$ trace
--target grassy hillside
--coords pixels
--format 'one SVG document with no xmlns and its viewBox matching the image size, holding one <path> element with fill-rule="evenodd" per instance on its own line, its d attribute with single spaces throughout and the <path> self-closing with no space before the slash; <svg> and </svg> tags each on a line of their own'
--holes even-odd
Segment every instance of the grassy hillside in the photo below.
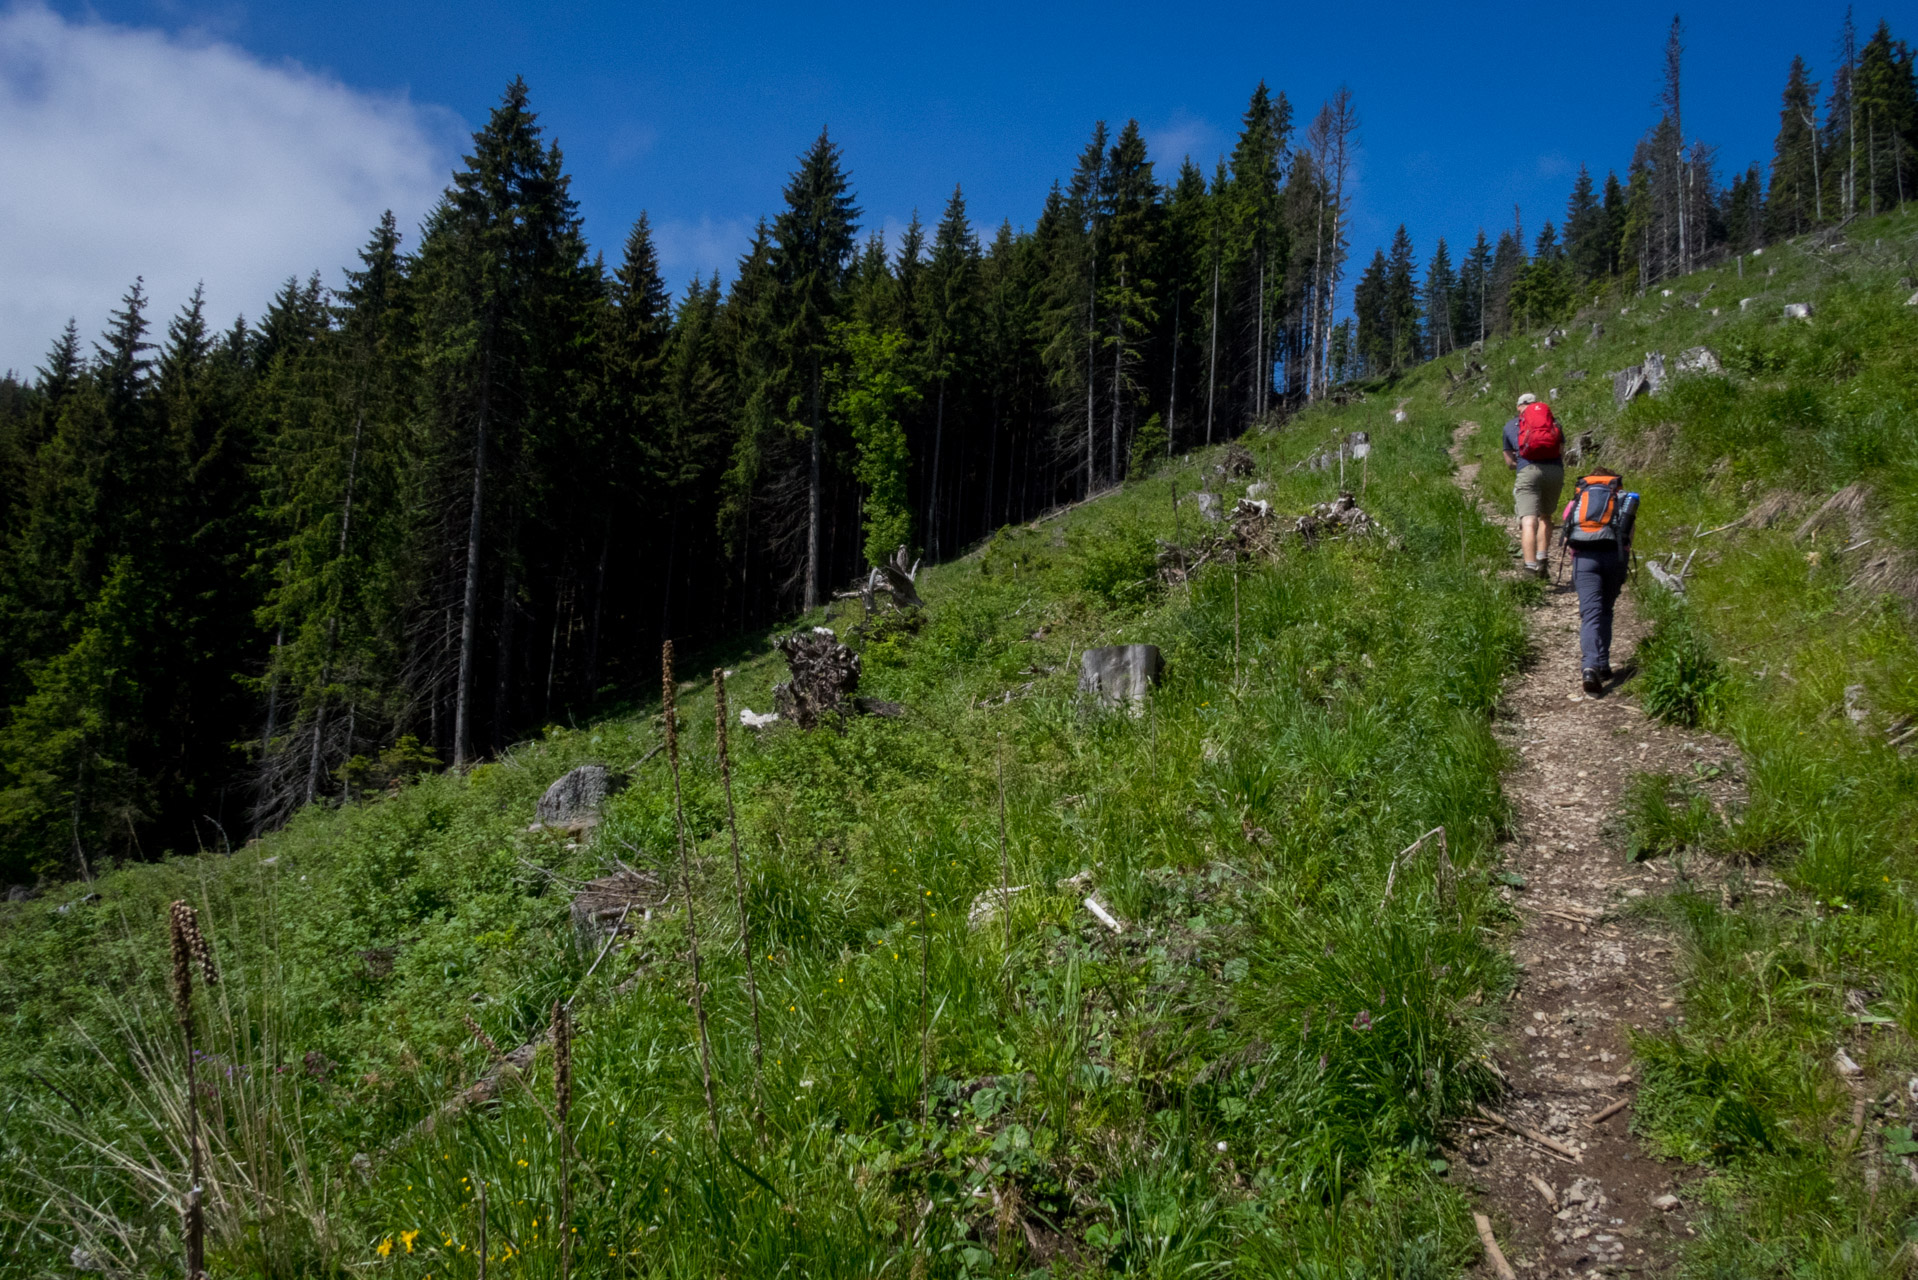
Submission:
<svg viewBox="0 0 1918 1280">
<path fill-rule="evenodd" d="M 1281 512 L 1335 496 L 1337 472 L 1293 469 L 1334 432 L 1379 430 L 1363 498 L 1392 536 L 1306 544 L 1287 535 L 1277 556 L 1161 585 L 1153 538 L 1195 537 L 1199 456 L 1056 520 L 1004 531 L 972 556 L 924 575 L 925 618 L 861 638 L 866 693 L 904 703 L 907 716 L 733 738 L 765 1052 L 757 1072 L 707 686 L 684 686 L 684 779 L 721 1140 L 712 1138 L 702 1083 L 670 781 L 652 712 L 548 734 L 465 776 L 431 776 L 380 802 L 307 812 L 289 829 L 246 848 L 124 870 L 0 912 L 0 1063 L 8 1098 L 0 1130 L 0 1271 L 66 1275 L 73 1257 L 128 1274 L 177 1266 L 183 1069 L 165 989 L 163 905 L 179 896 L 201 905 L 225 978 L 201 1012 L 202 1088 L 212 1133 L 210 1248 L 219 1275 L 475 1275 L 484 1181 L 491 1275 L 556 1275 L 557 1155 L 550 1048 L 493 1104 L 427 1123 L 490 1059 L 468 1018 L 502 1051 L 536 1039 L 552 1001 L 576 996 L 574 1224 L 579 1274 L 992 1275 L 1325 1266 L 1325 1274 L 1448 1275 L 1475 1256 L 1471 1227 L 1438 1146 L 1446 1119 L 1489 1092 L 1484 1022 L 1509 980 L 1488 856 L 1503 819 L 1489 712 L 1523 646 L 1522 589 L 1499 581 L 1505 539 L 1476 520 L 1448 477 L 1449 425 L 1431 416 L 1390 432 L 1379 404 L 1312 415 L 1251 444 Z M 657 876 L 668 901 L 593 973 L 568 920 L 571 887 L 618 862 Z M 1099 714 L 1074 695 L 1076 658 L 1089 644 L 1158 643 L 1169 671 L 1145 715 Z M 640 765 L 591 840 L 526 830 L 540 791 L 572 764 Z M 784 663 L 757 646 L 736 664 L 731 703 L 765 710 Z M 1430 852 L 1401 868 L 1382 907 L 1392 856 L 1440 824 L 1459 875 L 1442 894 Z M 1009 918 L 969 927 L 970 906 L 1005 876 L 1022 887 Z M 1088 891 L 1128 925 L 1115 937 L 1079 904 Z M 1003 768 L 1006 834 L 1002 872 L 996 797 Z"/>
<path fill-rule="evenodd" d="M 654 709 L 545 737 L 465 776 L 428 777 L 381 802 L 313 812 L 257 846 L 120 871 L 43 901 L 1 907 L 0 1272 L 69 1275 L 76 1245 L 98 1266 L 139 1274 L 177 1265 L 182 1067 L 164 987 L 164 903 L 201 903 L 226 978 L 201 1013 L 216 1275 L 476 1275 L 477 1183 L 487 1184 L 489 1275 L 557 1275 L 558 1154 L 549 1048 L 495 1103 L 426 1123 L 490 1062 L 469 1018 L 503 1051 L 536 1039 L 553 999 L 576 997 L 573 1214 L 579 1274 L 1067 1275 L 1091 1272 L 1444 1276 L 1474 1263 L 1465 1171 L 1443 1161 L 1445 1123 L 1494 1086 L 1481 1057 L 1510 971 L 1492 851 L 1505 821 L 1490 717 L 1502 680 L 1522 657 L 1527 585 L 1498 578 L 1510 550 L 1453 489 L 1445 449 L 1457 421 L 1479 420 L 1482 458 L 1519 390 L 1546 392 L 1646 496 L 1639 555 L 1693 557 L 1684 601 L 1638 577 L 1630 590 L 1659 623 L 1629 690 L 1662 715 L 1700 720 L 1738 742 L 1750 801 L 1718 814 L 1680 777 L 1640 779 L 1611 839 L 1614 855 L 1668 856 L 1710 873 L 1654 910 L 1687 938 L 1685 1028 L 1642 1044 L 1637 1131 L 1659 1152 L 1706 1164 L 1707 1227 L 1684 1261 L 1695 1276 L 1880 1276 L 1910 1263 L 1918 1194 L 1906 1169 L 1918 996 L 1918 773 L 1918 658 L 1911 631 L 1918 308 L 1908 308 L 1918 216 L 1856 223 L 1838 249 L 1800 243 L 1590 310 L 1552 347 L 1533 334 L 1453 357 L 1249 442 L 1281 512 L 1332 497 L 1336 475 L 1294 466 L 1349 429 L 1375 433 L 1364 499 L 1393 537 L 1304 545 L 1167 588 L 1153 574 L 1154 538 L 1193 537 L 1200 456 L 924 575 L 925 619 L 864 636 L 865 693 L 905 703 L 907 716 L 733 740 L 766 1055 L 757 1073 L 706 686 L 686 683 L 684 780 L 721 1139 L 709 1134 L 670 790 Z M 618 861 L 657 877 L 669 900 L 590 976 L 567 912 L 572 887 Z M 1120 640 L 1161 644 L 1170 668 L 1146 715 L 1094 714 L 1072 694 L 1078 653 Z M 582 760 L 639 766 L 591 840 L 525 830 L 544 786 Z M 1618 408 L 1605 373 L 1703 343 L 1726 367 Z M 757 645 L 733 654 L 732 704 L 764 710 L 784 664 Z M 1461 874 L 1449 898 L 1422 857 L 1384 886 L 1393 854 L 1439 823 Z M 1009 919 L 968 926 L 969 908 L 1005 876 L 1022 886 Z M 1795 537 L 1829 496 L 1857 482 L 1870 494 Z M 1079 906 L 1089 891 L 1129 925 L 1115 937 Z M 1007 868 L 1001 869 L 996 786 L 1004 768 Z M 1865 1074 L 1833 1071 L 1841 1045 Z"/>
<path fill-rule="evenodd" d="M 1707 1164 L 1711 1222 L 1687 1260 L 1695 1276 L 1884 1276 L 1918 1263 L 1918 1174 L 1905 1159 L 1918 1105 L 1918 1054 L 1910 1029 L 1918 1025 L 1918 774 L 1909 727 L 1918 723 L 1918 655 L 1911 628 L 1918 578 L 1918 306 L 1906 305 L 1918 276 L 1918 217 L 1906 212 L 1704 271 L 1644 298 L 1612 298 L 1579 316 L 1554 348 L 1531 337 L 1494 344 L 1482 357 L 1489 374 L 1455 396 L 1448 412 L 1486 424 L 1475 442 L 1488 494 L 1505 500 L 1495 434 L 1518 390 L 1551 391 L 1571 432 L 1596 431 L 1600 457 L 1645 495 L 1638 556 L 1691 567 L 1682 601 L 1640 572 L 1630 589 L 1658 623 L 1632 687 L 1649 710 L 1714 727 L 1738 743 L 1750 796 L 1742 812 L 1716 813 L 1696 795 L 1696 777 L 1641 778 L 1617 836 L 1623 846 L 1713 868 L 1728 884 L 1656 904 L 1687 938 L 1685 1030 L 1640 1046 L 1645 1078 L 1634 1125 L 1655 1150 Z M 1609 374 L 1661 351 L 1668 361 L 1698 344 L 1714 350 L 1725 372 L 1677 379 L 1659 394 L 1616 406 Z M 1833 1065 L 1841 1046 L 1865 1071 L 1848 1080 Z M 1814 305 L 1808 321 L 1783 314 L 1796 301 Z M 1419 385 L 1451 384 L 1435 367 Z"/>
</svg>

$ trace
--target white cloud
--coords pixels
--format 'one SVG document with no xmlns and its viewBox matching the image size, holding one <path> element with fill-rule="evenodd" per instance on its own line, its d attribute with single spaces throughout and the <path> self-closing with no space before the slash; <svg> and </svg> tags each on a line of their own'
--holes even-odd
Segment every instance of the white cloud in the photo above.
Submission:
<svg viewBox="0 0 1918 1280">
<path fill-rule="evenodd" d="M 1159 182 L 1169 183 L 1177 177 L 1182 162 L 1188 157 L 1192 158 L 1209 181 L 1219 152 L 1225 147 L 1218 131 L 1212 124 L 1181 107 L 1175 110 L 1168 120 L 1156 125 L 1142 126 L 1142 132 Z"/>
<path fill-rule="evenodd" d="M 751 247 L 756 220 L 738 217 L 717 219 L 703 214 L 698 220 L 670 219 L 660 221 L 653 226 L 653 236 L 662 274 L 682 297 L 692 278 L 706 277 L 717 271 L 723 281 L 730 281 L 736 273 L 739 261 Z"/>
<path fill-rule="evenodd" d="M 241 312 L 257 316 L 281 280 L 318 269 L 335 280 L 385 208 L 393 208 L 409 236 L 446 182 L 459 126 L 449 113 L 393 95 L 368 94 L 290 63 L 269 64 L 230 44 L 92 21 L 70 21 L 34 2 L 0 11 L 0 152 L 6 168 L 0 187 L 0 370 L 31 371 L 70 315 L 91 338 L 136 275 L 145 278 L 158 328 L 203 279 L 211 318 L 222 325 Z"/>
</svg>

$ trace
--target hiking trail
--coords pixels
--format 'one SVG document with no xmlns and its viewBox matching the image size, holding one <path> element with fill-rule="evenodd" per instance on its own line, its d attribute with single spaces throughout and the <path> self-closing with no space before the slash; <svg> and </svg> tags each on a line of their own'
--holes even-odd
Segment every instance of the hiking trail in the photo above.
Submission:
<svg viewBox="0 0 1918 1280">
<path fill-rule="evenodd" d="M 1613 682 L 1595 698 L 1579 689 L 1579 610 L 1568 567 L 1530 616 L 1531 659 L 1508 686 L 1494 729 L 1514 760 L 1505 783 L 1513 808 L 1514 827 L 1501 851 L 1504 869 L 1523 878 L 1523 886 L 1503 889 L 1520 922 L 1510 941 L 1521 973 L 1509 1004 L 1505 1043 L 1493 1055 L 1508 1086 L 1495 1114 L 1579 1153 L 1577 1162 L 1491 1120 L 1468 1121 L 1455 1134 L 1465 1181 L 1517 1274 L 1536 1276 L 1663 1274 L 1676 1264 L 1676 1245 L 1693 1234 L 1684 1165 L 1650 1156 L 1629 1132 L 1635 1088 L 1630 1033 L 1678 1022 L 1676 941 L 1661 923 L 1631 909 L 1635 901 L 1670 891 L 1678 872 L 1667 862 L 1628 863 L 1616 824 L 1627 785 L 1641 771 L 1708 779 L 1699 785 L 1719 806 L 1733 799 L 1735 748 L 1708 734 L 1657 724 L 1621 694 L 1631 678 L 1630 654 L 1647 629 L 1626 593 L 1617 600 Z M 1463 443 L 1480 425 L 1465 421 L 1452 434 L 1456 482 L 1471 497 L 1480 465 L 1463 459 Z M 1480 511 L 1518 541 L 1517 518 L 1480 500 Z M 1496 1274 L 1488 1256 L 1475 1273 Z"/>
</svg>

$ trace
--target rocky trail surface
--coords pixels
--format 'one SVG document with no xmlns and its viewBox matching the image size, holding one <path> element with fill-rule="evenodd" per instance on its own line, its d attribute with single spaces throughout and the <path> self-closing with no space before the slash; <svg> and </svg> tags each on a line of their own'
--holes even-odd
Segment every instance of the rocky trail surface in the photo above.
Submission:
<svg viewBox="0 0 1918 1280">
<path fill-rule="evenodd" d="M 1626 789 L 1637 772 L 1694 777 L 1718 805 L 1734 799 L 1736 751 L 1711 735 L 1658 725 L 1626 697 L 1632 673 L 1624 664 L 1646 629 L 1625 593 L 1616 607 L 1613 684 L 1594 698 L 1579 689 L 1579 611 L 1568 568 L 1550 585 L 1531 619 L 1532 659 L 1508 689 L 1496 729 L 1513 754 L 1506 785 L 1515 813 L 1503 868 L 1522 883 L 1504 889 L 1521 923 L 1511 941 L 1522 973 L 1507 1012 L 1507 1040 L 1494 1058 L 1508 1086 L 1497 1110 L 1457 1131 L 1461 1171 L 1514 1273 L 1535 1276 L 1662 1274 L 1674 1265 L 1677 1244 L 1691 1234 L 1685 1166 L 1649 1155 L 1629 1131 L 1635 1088 L 1630 1033 L 1657 1029 L 1683 1017 L 1677 1002 L 1676 943 L 1665 928 L 1634 905 L 1669 890 L 1676 872 L 1668 864 L 1628 862 L 1618 818 Z M 1462 460 L 1462 443 L 1479 425 L 1465 422 L 1453 435 L 1458 484 L 1474 493 L 1479 465 Z M 1486 517 L 1517 535 L 1516 519 L 1481 502 Z M 1489 1250 L 1478 1274 L 1499 1274 Z"/>
</svg>

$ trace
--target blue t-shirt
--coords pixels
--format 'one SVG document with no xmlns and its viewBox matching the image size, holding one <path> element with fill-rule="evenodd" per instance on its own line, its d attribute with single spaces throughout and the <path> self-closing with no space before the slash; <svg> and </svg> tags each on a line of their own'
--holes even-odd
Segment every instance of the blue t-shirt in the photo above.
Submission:
<svg viewBox="0 0 1918 1280">
<path fill-rule="evenodd" d="M 1519 418 L 1515 416 L 1505 424 L 1503 432 L 1503 449 L 1513 455 L 1516 460 L 1516 470 L 1521 470 L 1533 464 L 1518 454 L 1518 438 Z"/>
</svg>

